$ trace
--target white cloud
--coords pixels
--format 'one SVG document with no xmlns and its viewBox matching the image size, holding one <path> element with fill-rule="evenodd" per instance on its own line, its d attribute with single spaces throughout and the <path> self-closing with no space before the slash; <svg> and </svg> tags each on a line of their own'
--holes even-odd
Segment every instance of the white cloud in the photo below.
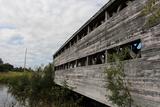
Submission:
<svg viewBox="0 0 160 107">
<path fill-rule="evenodd" d="M 0 55 L 5 61 L 15 65 L 16 66 L 23 66 L 25 48 L 28 48 L 27 61 L 27 66 L 32 67 L 47 63 L 52 61 L 52 56 L 55 51 L 79 28 L 109 0 L 0 0 Z M 19 40 L 12 41 L 13 38 L 19 38 Z"/>
</svg>

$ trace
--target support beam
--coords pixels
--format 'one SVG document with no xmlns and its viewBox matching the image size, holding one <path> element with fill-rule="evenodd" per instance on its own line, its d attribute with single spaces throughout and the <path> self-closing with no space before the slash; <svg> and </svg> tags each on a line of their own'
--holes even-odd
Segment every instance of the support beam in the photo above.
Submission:
<svg viewBox="0 0 160 107">
<path fill-rule="evenodd" d="M 109 18 L 109 15 L 107 11 L 105 11 L 105 20 L 106 22 Z"/>
<path fill-rule="evenodd" d="M 88 30 L 87 33 L 88 35 L 91 31 L 90 26 L 88 26 Z"/>
<path fill-rule="evenodd" d="M 107 49 L 105 52 L 105 63 L 107 63 Z"/>
<path fill-rule="evenodd" d="M 86 66 L 90 65 L 88 64 L 89 62 L 89 57 L 86 57 Z"/>
</svg>

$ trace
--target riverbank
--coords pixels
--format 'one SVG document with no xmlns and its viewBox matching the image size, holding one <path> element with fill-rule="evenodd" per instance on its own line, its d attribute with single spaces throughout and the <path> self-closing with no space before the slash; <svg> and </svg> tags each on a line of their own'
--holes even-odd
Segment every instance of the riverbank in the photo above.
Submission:
<svg viewBox="0 0 160 107">
<path fill-rule="evenodd" d="M 53 67 L 51 64 L 45 67 L 40 67 L 34 72 L 12 72 L 0 73 L 0 84 L 5 84 L 8 88 L 8 93 L 15 97 L 18 102 L 23 105 L 28 107 L 83 107 L 79 105 L 79 100 L 80 102 L 81 97 L 79 98 L 76 94 L 72 93 L 73 92 L 69 90 L 66 82 L 64 82 L 64 87 L 61 87 L 55 84 L 54 81 L 54 72 Z"/>
<path fill-rule="evenodd" d="M 13 72 L 9 71 L 11 72 L 0 72 L 0 84 L 8 84 L 9 82 L 19 78 L 19 77 L 26 76 L 31 77 L 32 73 L 30 72 Z"/>
<path fill-rule="evenodd" d="M 63 87 L 57 85 L 54 81 L 54 72 L 53 65 L 50 64 L 45 67 L 40 67 L 36 70 L 33 72 L 14 72 L 0 73 L 0 84 L 5 84 L 5 85 L 8 89 L 8 93 L 12 95 L 20 105 L 22 105 L 25 107 L 70 107 L 106 107 L 106 106 L 94 101 L 79 94 L 72 91 L 73 88 L 68 86 L 68 84 L 65 80 L 63 83 Z"/>
<path fill-rule="evenodd" d="M 9 93 L 16 98 L 17 101 L 21 104 L 25 106 L 36 107 L 81 107 L 78 103 L 79 99 L 76 95 L 69 90 L 66 82 L 64 82 L 64 87 L 61 87 L 55 84 L 54 81 L 54 70 L 52 65 L 50 63 L 48 66 L 44 67 L 40 67 L 34 72 L 10 72 L 0 73 L 0 84 L 4 84 L 7 88 L 8 86 L 8 93 Z"/>
</svg>

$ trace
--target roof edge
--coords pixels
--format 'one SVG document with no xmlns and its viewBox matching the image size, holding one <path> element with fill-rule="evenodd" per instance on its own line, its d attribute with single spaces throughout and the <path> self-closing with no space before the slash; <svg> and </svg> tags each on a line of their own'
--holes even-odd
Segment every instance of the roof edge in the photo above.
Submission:
<svg viewBox="0 0 160 107">
<path fill-rule="evenodd" d="M 72 40 L 73 38 L 74 37 L 84 28 L 92 21 L 99 15 L 104 11 L 115 1 L 117 0 L 110 0 L 100 9 L 99 10 L 99 11 L 94 14 L 87 22 L 84 22 L 86 23 L 82 25 L 70 38 L 57 50 L 53 55 L 54 56 L 65 46 L 69 41 L 70 43 L 71 38 Z"/>
</svg>

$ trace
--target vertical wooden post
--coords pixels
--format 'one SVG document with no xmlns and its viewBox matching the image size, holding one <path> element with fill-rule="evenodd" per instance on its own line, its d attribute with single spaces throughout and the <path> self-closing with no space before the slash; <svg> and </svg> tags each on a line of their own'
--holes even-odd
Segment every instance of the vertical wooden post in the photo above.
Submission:
<svg viewBox="0 0 160 107">
<path fill-rule="evenodd" d="M 88 29 L 87 34 L 91 33 L 90 32 L 90 26 L 88 26 Z"/>
<path fill-rule="evenodd" d="M 109 15 L 107 11 L 105 11 L 105 21 L 107 21 L 109 17 Z"/>
<path fill-rule="evenodd" d="M 79 36 L 78 35 L 76 36 L 77 42 L 77 44 L 79 40 Z"/>
<path fill-rule="evenodd" d="M 105 52 L 105 63 L 107 63 L 107 49 Z"/>
<path fill-rule="evenodd" d="M 88 64 L 89 62 L 89 57 L 87 57 L 86 60 L 86 66 L 90 65 Z"/>
<path fill-rule="evenodd" d="M 76 60 L 76 61 L 75 64 L 76 62 L 76 67 L 78 67 L 78 60 Z"/>
</svg>

